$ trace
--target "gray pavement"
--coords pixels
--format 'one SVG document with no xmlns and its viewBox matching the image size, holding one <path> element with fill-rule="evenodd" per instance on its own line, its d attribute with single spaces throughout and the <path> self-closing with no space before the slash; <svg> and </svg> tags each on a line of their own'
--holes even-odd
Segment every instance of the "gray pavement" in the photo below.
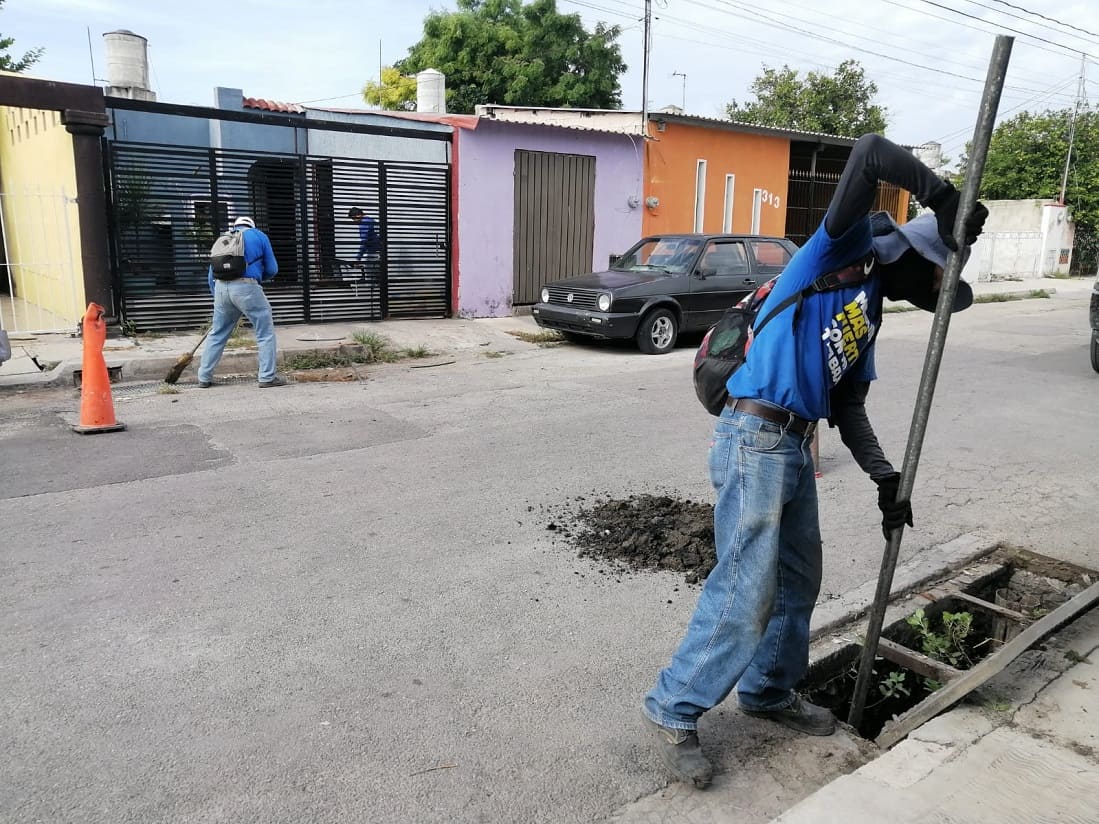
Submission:
<svg viewBox="0 0 1099 824">
<path fill-rule="evenodd" d="M 354 331 L 375 332 L 386 336 L 396 348 L 425 347 L 441 355 L 483 350 L 492 347 L 507 353 L 523 349 L 507 331 L 538 332 L 538 327 L 529 315 L 500 318 L 394 321 L 354 324 L 341 323 L 279 326 L 276 330 L 280 355 L 311 350 L 330 350 L 351 342 Z M 82 341 L 74 335 L 60 334 L 15 335 L 12 340 L 13 359 L 0 365 L 0 390 L 65 385 L 72 385 L 74 371 L 81 369 Z M 166 375 L 181 354 L 191 351 L 199 341 L 198 333 L 170 333 L 164 335 L 109 339 L 103 351 L 109 367 L 121 367 L 121 380 L 156 380 Z M 1026 296 L 1035 290 L 1043 290 L 1052 295 L 1076 295 L 1091 291 L 1093 278 L 1047 279 L 972 284 L 975 295 Z M 219 366 L 219 374 L 248 374 L 255 366 L 255 350 L 249 347 L 239 350 L 227 349 Z M 184 378 L 193 379 L 201 348 Z"/>
<path fill-rule="evenodd" d="M 70 434 L 77 395 L 22 382 L 0 393 L 0 448 L 8 471 L 0 495 L 4 547 L 0 555 L 0 774 L 0 820 L 16 822 L 478 821 L 765 822 L 785 814 L 827 822 L 812 793 L 857 780 L 887 821 L 925 807 L 928 820 L 984 823 L 971 808 L 996 788 L 981 759 L 1022 787 L 1049 775 L 1077 800 L 1095 798 L 1089 783 L 1060 770 L 1094 763 L 1080 705 L 1034 698 L 1094 689 L 1084 662 L 1068 667 L 1067 648 L 1086 658 L 1096 644 L 1069 628 L 1006 674 L 993 699 L 959 707 L 885 755 L 848 733 L 811 741 L 723 705 L 704 718 L 703 744 L 721 771 L 709 792 L 669 784 L 641 733 L 638 699 L 679 638 L 697 594 L 670 573 L 617 577 L 576 556 L 545 527 L 552 510 L 589 495 L 671 490 L 684 497 L 709 498 L 703 456 L 713 424 L 690 393 L 689 346 L 657 359 L 612 347 L 536 347 L 507 333 L 534 326 L 528 318 L 373 324 L 398 346 L 428 346 L 439 368 L 413 369 L 406 363 L 368 367 L 359 383 L 299 384 L 271 393 L 231 385 L 204 392 L 184 383 L 179 394 L 115 395 L 128 432 L 84 438 Z M 1005 539 L 1096 569 L 1099 549 L 1094 540 L 1094 376 L 1087 362 L 1086 297 L 1092 282 L 1057 281 L 1055 299 L 978 307 L 953 326 L 917 487 L 915 528 L 906 532 L 897 586 L 910 587 Z M 824 433 L 820 487 L 827 562 L 816 628 L 832 627 L 868 604 L 882 548 L 872 490 L 833 435 Z M 926 312 L 891 315 L 883 331 L 871 415 L 888 452 L 899 462 L 929 322 Z M 178 342 L 157 338 L 119 363 L 139 363 L 124 380 L 153 380 L 179 356 Z M 351 327 L 280 329 L 280 347 L 337 345 Z M 1048 736 L 1019 750 L 1043 765 L 1033 778 L 999 755 L 1015 734 Z M 948 789 L 958 768 L 974 798 Z M 919 757 L 928 767 L 922 780 L 902 771 Z M 989 723 L 954 723 L 975 707 Z M 1061 715 L 1078 729 L 1073 738 L 1053 726 Z M 242 375 L 255 367 L 250 353 L 240 355 Z M 953 808 L 935 812 L 935 802 L 953 797 Z"/>
</svg>

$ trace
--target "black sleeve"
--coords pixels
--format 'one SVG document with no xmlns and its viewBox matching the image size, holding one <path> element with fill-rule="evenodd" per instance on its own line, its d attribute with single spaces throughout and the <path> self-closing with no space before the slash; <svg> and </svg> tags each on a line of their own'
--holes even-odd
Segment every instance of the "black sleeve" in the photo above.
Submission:
<svg viewBox="0 0 1099 824">
<path fill-rule="evenodd" d="M 950 185 L 939 178 L 910 152 L 876 134 L 869 134 L 862 137 L 855 143 L 829 207 L 825 220 L 826 231 L 833 238 L 839 238 L 860 219 L 866 216 L 873 206 L 880 180 L 896 185 L 914 194 L 921 204 L 927 206 L 934 196 Z"/>
<path fill-rule="evenodd" d="M 868 419 L 865 407 L 865 401 L 869 388 L 869 382 L 842 379 L 830 394 L 831 414 L 828 420 L 830 426 L 838 428 L 842 440 L 860 467 L 875 481 L 894 472 L 894 468 L 886 458 Z"/>
</svg>

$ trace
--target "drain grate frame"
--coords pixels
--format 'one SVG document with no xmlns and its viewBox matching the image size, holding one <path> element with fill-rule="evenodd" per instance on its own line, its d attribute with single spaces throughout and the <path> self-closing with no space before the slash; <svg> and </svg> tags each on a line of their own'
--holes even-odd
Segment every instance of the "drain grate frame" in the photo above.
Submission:
<svg viewBox="0 0 1099 824">
<path fill-rule="evenodd" d="M 886 750 L 982 685 L 1035 644 L 1099 602 L 1099 574 L 1092 570 L 1028 551 L 1000 545 L 969 566 L 916 591 L 895 595 L 889 604 L 875 666 L 876 684 L 885 684 L 894 672 L 906 672 L 938 681 L 943 685 L 933 692 L 899 696 L 877 691 L 876 712 L 863 718 L 858 733 Z M 811 650 L 811 667 L 799 688 L 813 702 L 826 706 L 843 718 L 842 707 L 849 706 L 854 687 L 852 670 L 858 666 L 867 627 L 866 616 L 817 637 Z M 920 653 L 909 644 L 919 645 L 905 619 L 920 608 L 934 622 L 946 611 L 969 611 L 973 616 L 974 635 L 1000 647 L 975 660 L 969 669 L 957 669 Z M 1041 609 L 1026 614 L 995 602 L 1003 590 L 1018 578 L 1044 580 L 1050 585 L 1049 612 L 1043 615 Z"/>
</svg>

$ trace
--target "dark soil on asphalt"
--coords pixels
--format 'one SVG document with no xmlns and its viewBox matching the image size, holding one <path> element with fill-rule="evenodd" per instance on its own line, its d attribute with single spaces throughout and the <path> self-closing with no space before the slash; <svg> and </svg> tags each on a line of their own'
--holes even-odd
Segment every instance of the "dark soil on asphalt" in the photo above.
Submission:
<svg viewBox="0 0 1099 824">
<path fill-rule="evenodd" d="M 683 573 L 687 583 L 694 584 L 703 581 L 716 563 L 712 505 L 660 495 L 641 494 L 622 499 L 603 499 L 590 502 L 584 498 L 577 498 L 574 508 L 562 508 L 552 513 L 545 529 L 559 533 L 583 556 L 604 563 L 613 572 L 630 571 L 665 570 Z"/>
</svg>

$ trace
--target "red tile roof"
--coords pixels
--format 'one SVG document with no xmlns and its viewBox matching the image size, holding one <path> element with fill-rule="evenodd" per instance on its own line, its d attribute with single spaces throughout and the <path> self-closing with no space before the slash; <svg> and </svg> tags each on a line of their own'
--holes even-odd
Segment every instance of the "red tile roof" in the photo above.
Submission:
<svg viewBox="0 0 1099 824">
<path fill-rule="evenodd" d="M 287 103 L 259 98 L 243 97 L 243 107 L 247 109 L 256 109 L 273 112 L 299 114 L 305 114 L 305 109 L 301 106 L 294 103 Z"/>
</svg>

